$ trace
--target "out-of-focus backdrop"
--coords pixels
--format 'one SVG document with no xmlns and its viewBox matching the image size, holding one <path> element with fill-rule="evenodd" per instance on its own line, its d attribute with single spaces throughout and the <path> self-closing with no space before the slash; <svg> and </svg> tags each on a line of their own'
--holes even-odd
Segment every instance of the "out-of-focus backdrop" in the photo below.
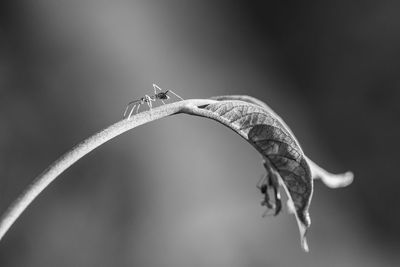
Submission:
<svg viewBox="0 0 400 267">
<path fill-rule="evenodd" d="M 64 173 L 28 208 L 0 243 L 0 266 L 313 266 L 398 266 L 400 262 L 399 166 L 400 108 L 400 3 L 395 1 L 251 1 L 114 1 L 80 0 L 72 1 L 28 0 L 24 1 L 2 1 L 0 9 L 0 212 L 4 211 L 34 177 L 63 153 L 88 136 L 121 119 L 126 102 L 152 92 L 151 84 L 156 83 L 163 88 L 173 90 L 185 98 L 203 98 L 225 94 L 248 94 L 267 102 L 292 128 L 308 156 L 331 172 L 355 171 L 355 182 L 348 188 L 331 190 L 316 181 L 311 210 L 312 224 L 308 236 L 311 253 L 304 253 L 300 247 L 297 227 L 293 216 L 285 214 L 275 217 L 262 218 L 261 196 L 255 186 L 264 171 L 258 153 L 236 134 L 212 121 L 185 115 L 176 116 L 140 127 L 117 138 L 91 153 Z"/>
</svg>

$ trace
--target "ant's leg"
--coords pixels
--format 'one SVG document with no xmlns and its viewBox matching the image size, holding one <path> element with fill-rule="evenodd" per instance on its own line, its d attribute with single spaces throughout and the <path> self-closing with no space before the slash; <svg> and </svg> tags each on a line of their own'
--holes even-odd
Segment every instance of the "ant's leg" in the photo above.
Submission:
<svg viewBox="0 0 400 267">
<path fill-rule="evenodd" d="M 157 94 L 157 90 L 163 91 L 162 90 L 158 85 L 157 85 L 153 83 L 154 93 Z"/>
<path fill-rule="evenodd" d="M 263 175 L 257 184 L 257 187 L 261 192 L 264 196 L 262 201 L 261 204 L 262 206 L 266 206 L 268 208 L 267 209 L 263 214 L 262 216 L 264 217 L 270 215 L 271 215 L 270 211 L 274 209 L 274 204 L 270 199 L 269 192 L 271 189 L 270 185 L 269 184 L 269 173 L 265 174 L 267 175 Z"/>
<path fill-rule="evenodd" d="M 269 162 L 265 161 L 264 160 L 264 165 L 267 170 L 268 174 L 268 183 L 270 187 L 272 187 L 274 194 L 275 202 L 274 207 L 275 205 L 275 211 L 274 215 L 276 215 L 280 213 L 282 207 L 281 198 L 279 191 L 279 182 L 280 176 L 277 170 L 272 166 L 271 166 Z"/>
<path fill-rule="evenodd" d="M 139 103 L 137 107 L 136 114 L 138 114 L 140 106 L 141 106 L 141 103 Z"/>
<path fill-rule="evenodd" d="M 130 106 L 133 104 L 138 102 L 138 100 L 134 100 L 130 102 L 129 102 L 126 107 L 123 117 L 125 118 L 125 116 L 126 116 Z M 134 108 L 134 107 L 136 104 L 131 107 Z"/>
<path fill-rule="evenodd" d="M 261 188 L 263 184 L 266 184 L 267 178 L 267 174 L 264 175 L 263 174 L 257 183 L 256 187 L 261 190 Z"/>
<path fill-rule="evenodd" d="M 128 119 L 131 119 L 129 118 L 133 115 L 132 114 L 134 111 L 136 105 L 137 104 L 133 105 L 129 114 Z"/>
<path fill-rule="evenodd" d="M 276 208 L 275 203 L 271 200 L 270 195 L 272 193 L 270 193 L 272 189 L 269 183 L 270 179 L 270 177 L 269 172 L 266 177 L 266 181 L 261 185 L 260 190 L 261 192 L 264 196 L 264 198 L 261 203 L 262 206 L 266 206 L 267 208 L 265 212 L 264 212 L 262 216 L 264 217 L 269 216 L 274 214 L 276 213 L 271 211 L 274 211 Z"/>
<path fill-rule="evenodd" d="M 123 119 L 127 118 L 126 117 L 127 112 L 128 113 L 130 105 L 126 105 L 125 112 L 124 111 L 124 116 L 122 116 Z"/>
<path fill-rule="evenodd" d="M 152 100 L 151 97 L 147 95 L 145 95 L 145 101 L 149 107 L 150 110 L 152 110 L 152 102 L 151 104 Z"/>
<path fill-rule="evenodd" d="M 130 101 L 132 102 L 129 102 L 126 106 L 123 116 L 123 118 L 125 118 L 129 110 L 129 108 L 134 101 Z"/>
<path fill-rule="evenodd" d="M 126 107 L 125 112 L 124 110 L 123 118 L 125 118 L 129 109 L 130 105 L 129 103 Z"/>
<path fill-rule="evenodd" d="M 166 95 L 166 99 L 170 99 L 170 95 L 169 97 L 166 93 L 165 97 Z M 161 99 L 160 99 L 163 104 L 165 104 L 165 102 Z M 166 91 L 168 92 L 171 90 Z"/>
<path fill-rule="evenodd" d="M 180 99 L 183 100 L 184 100 L 184 99 L 171 90 L 168 91 L 170 92 Z"/>
</svg>

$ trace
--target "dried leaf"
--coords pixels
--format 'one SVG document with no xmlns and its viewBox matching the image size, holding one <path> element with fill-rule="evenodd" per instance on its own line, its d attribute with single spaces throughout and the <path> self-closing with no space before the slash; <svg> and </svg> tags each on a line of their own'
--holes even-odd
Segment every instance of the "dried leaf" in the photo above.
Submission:
<svg viewBox="0 0 400 267">
<path fill-rule="evenodd" d="M 288 195 L 289 201 L 293 202 L 296 217 L 301 234 L 302 246 L 305 250 L 309 250 L 307 244 L 305 237 L 306 231 L 310 224 L 310 219 L 308 211 L 311 199 L 313 189 L 313 185 L 310 168 L 307 162 L 304 154 L 296 139 L 288 129 L 281 122 L 280 118 L 276 116 L 264 108 L 257 105 L 241 101 L 222 101 L 202 107 L 205 115 L 221 122 L 242 136 L 259 151 L 264 159 L 264 163 L 269 175 L 275 176 Z M 273 181 L 269 186 L 274 186 Z"/>
</svg>

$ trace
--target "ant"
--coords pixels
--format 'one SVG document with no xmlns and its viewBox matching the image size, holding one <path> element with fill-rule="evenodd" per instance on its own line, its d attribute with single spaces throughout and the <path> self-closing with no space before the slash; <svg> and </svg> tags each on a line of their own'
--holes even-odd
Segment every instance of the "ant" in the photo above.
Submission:
<svg viewBox="0 0 400 267">
<path fill-rule="evenodd" d="M 269 164 L 269 161 L 264 160 L 264 165 L 267 170 L 267 174 L 261 178 L 259 182 L 257 183 L 257 187 L 264 196 L 264 198 L 261 203 L 262 206 L 268 207 L 263 216 L 264 217 L 270 214 L 269 211 L 274 209 L 273 215 L 275 216 L 279 214 L 282 208 L 281 197 L 279 191 L 279 181 L 278 183 L 279 175 Z M 271 194 L 275 200 L 271 200 Z"/>
<path fill-rule="evenodd" d="M 150 111 L 152 108 L 152 102 L 154 102 L 158 99 L 164 104 L 166 103 L 162 100 L 166 100 L 170 99 L 169 92 L 173 94 L 178 98 L 181 100 L 185 100 L 171 90 L 169 90 L 163 91 L 158 85 L 154 84 L 153 85 L 154 91 L 154 95 L 151 96 L 147 95 L 138 99 L 132 101 L 127 104 L 123 117 L 123 118 L 127 117 L 129 120 L 132 115 L 136 106 L 136 115 L 139 111 L 139 109 L 142 104 L 146 103 L 149 107 Z M 129 110 L 130 110 L 128 117 L 127 115 Z M 161 91 L 162 92 L 158 92 L 157 90 Z"/>
</svg>

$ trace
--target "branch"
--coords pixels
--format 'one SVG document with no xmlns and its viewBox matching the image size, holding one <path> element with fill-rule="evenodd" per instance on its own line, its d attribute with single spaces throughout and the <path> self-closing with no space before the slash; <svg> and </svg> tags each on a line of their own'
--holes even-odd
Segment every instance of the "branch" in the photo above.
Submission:
<svg viewBox="0 0 400 267">
<path fill-rule="evenodd" d="M 0 241 L 9 229 L 22 213 L 39 194 L 64 171 L 81 158 L 99 146 L 123 133 L 136 127 L 168 116 L 180 113 L 189 113 L 194 107 L 198 106 L 211 104 L 217 102 L 216 100 L 196 99 L 191 99 L 177 102 L 161 106 L 148 111 L 142 112 L 132 117 L 128 120 L 124 119 L 110 126 L 88 138 L 77 145 L 54 162 L 32 181 L 32 182 L 25 190 L 10 206 L 2 216 L 0 220 Z"/>
<path fill-rule="evenodd" d="M 270 176 L 275 169 L 275 183 L 270 184 L 265 181 L 263 185 L 273 187 L 275 194 L 275 203 L 270 201 L 267 190 L 260 189 L 265 196 L 264 204 L 270 209 L 275 207 L 275 215 L 279 213 L 281 204 L 278 190 L 279 184 L 284 188 L 292 205 L 292 210 L 296 217 L 301 235 L 302 246 L 304 250 L 308 251 L 305 235 L 306 231 L 310 225 L 310 220 L 308 211 L 313 189 L 312 179 L 320 179 L 328 186 L 334 188 L 350 185 L 354 175 L 350 172 L 343 174 L 331 174 L 317 165 L 305 156 L 297 140 L 285 122 L 270 108 L 264 102 L 249 96 L 219 96 L 212 99 L 194 99 L 181 101 L 166 105 L 137 114 L 128 119 L 124 119 L 112 125 L 82 142 L 63 155 L 38 176 L 33 181 L 21 195 L 13 202 L 0 219 L 0 240 L 22 213 L 39 194 L 64 171 L 81 158 L 104 143 L 121 134 L 140 125 L 175 114 L 181 113 L 213 119 L 226 126 L 247 140 L 263 157 L 267 172 Z M 290 173 L 292 180 L 284 180 L 279 174 L 279 167 L 286 174 Z M 274 156 L 284 157 L 286 161 L 278 161 Z M 264 141 L 273 142 L 266 147 Z M 292 202 L 295 195 L 296 202 Z"/>
</svg>

